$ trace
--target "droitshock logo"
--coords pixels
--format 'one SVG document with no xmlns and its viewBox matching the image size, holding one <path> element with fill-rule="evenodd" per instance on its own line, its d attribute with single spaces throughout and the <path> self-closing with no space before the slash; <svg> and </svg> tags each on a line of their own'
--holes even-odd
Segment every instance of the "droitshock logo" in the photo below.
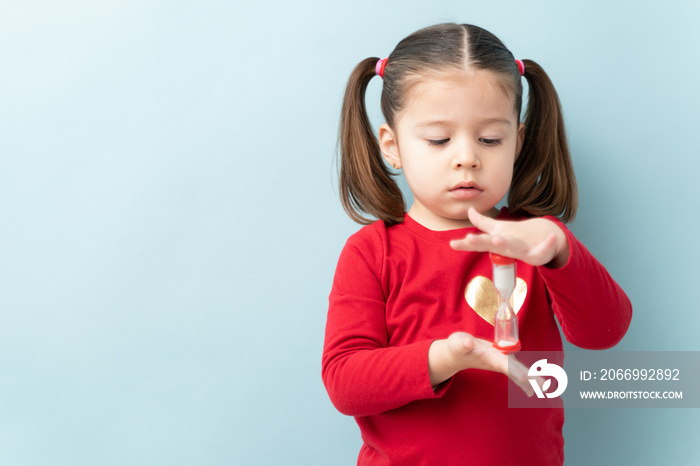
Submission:
<svg viewBox="0 0 700 466">
<path fill-rule="evenodd" d="M 528 372 L 528 379 L 534 391 L 538 398 L 553 398 L 561 396 L 564 392 L 568 383 L 568 378 L 565 371 L 559 366 L 555 364 L 547 362 L 547 359 L 542 359 L 535 362 L 530 368 Z M 540 388 L 535 377 L 552 377 L 557 380 L 557 389 L 551 393 L 547 393 L 551 385 L 552 379 L 550 378 L 546 379 Z"/>
</svg>

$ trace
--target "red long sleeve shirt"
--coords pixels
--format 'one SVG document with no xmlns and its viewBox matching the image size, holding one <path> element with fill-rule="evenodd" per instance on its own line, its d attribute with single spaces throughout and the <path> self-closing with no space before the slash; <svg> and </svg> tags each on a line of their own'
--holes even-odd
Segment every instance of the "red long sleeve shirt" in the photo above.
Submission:
<svg viewBox="0 0 700 466">
<path fill-rule="evenodd" d="M 481 465 L 522 464 L 545 465 L 563 463 L 563 407 L 559 399 L 553 399 L 555 409 L 508 409 L 507 402 L 508 377 L 500 373 L 473 369 L 461 371 L 433 391 L 429 378 L 428 349 L 432 342 L 461 330 L 482 339 L 493 340 L 495 310 L 489 300 L 491 269 L 488 254 L 454 251 L 448 241 L 463 237 L 475 227 L 444 231 L 430 231 L 406 215 L 403 223 L 387 228 L 381 220 L 363 228 L 349 238 L 339 259 L 330 296 L 322 365 L 323 381 L 333 403 L 340 412 L 356 417 L 364 443 L 357 464 L 384 465 Z M 568 341 L 585 349 L 603 349 L 615 345 L 625 334 L 633 312 L 628 298 L 603 267 L 560 221 L 549 218 L 562 228 L 569 242 L 570 256 L 566 266 L 556 270 L 517 262 L 518 289 L 515 298 L 522 351 L 562 351 L 562 341 L 555 320 L 556 316 Z M 498 218 L 513 219 L 504 208 Z"/>
</svg>

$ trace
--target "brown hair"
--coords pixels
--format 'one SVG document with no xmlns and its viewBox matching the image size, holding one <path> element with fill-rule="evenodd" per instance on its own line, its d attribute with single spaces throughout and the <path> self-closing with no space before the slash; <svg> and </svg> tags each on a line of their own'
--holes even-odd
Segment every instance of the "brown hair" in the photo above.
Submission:
<svg viewBox="0 0 700 466">
<path fill-rule="evenodd" d="M 554 215 L 566 222 L 574 217 L 577 206 L 577 188 L 565 133 L 562 111 L 557 94 L 550 79 L 539 65 L 531 60 L 523 60 L 529 89 L 529 99 L 524 120 L 524 144 L 516 162 L 508 197 L 509 210 L 525 212 L 532 215 Z M 519 69 L 512 54 L 495 35 L 477 26 L 463 24 L 445 23 L 422 29 L 403 39 L 389 56 L 384 72 L 381 105 L 383 116 L 390 127 L 395 128 L 395 117 L 404 107 L 412 89 L 424 76 L 450 70 L 463 70 L 468 66 L 493 72 L 502 77 L 502 85 L 515 96 L 515 113 L 520 116 L 523 90 Z M 340 194 L 343 207 L 354 221 L 365 224 L 373 222 L 364 213 L 390 224 L 401 223 L 404 217 L 405 201 L 392 173 L 384 162 L 365 107 L 365 93 L 368 83 L 375 76 L 376 56 L 362 61 L 355 67 L 348 81 L 342 108 L 339 136 L 340 156 Z"/>
</svg>

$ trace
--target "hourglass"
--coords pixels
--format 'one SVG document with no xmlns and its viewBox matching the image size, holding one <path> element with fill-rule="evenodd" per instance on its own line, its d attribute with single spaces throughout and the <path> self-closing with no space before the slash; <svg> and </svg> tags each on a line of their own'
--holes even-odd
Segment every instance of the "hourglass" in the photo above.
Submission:
<svg viewBox="0 0 700 466">
<path fill-rule="evenodd" d="M 516 282 L 516 267 L 515 260 L 510 258 L 491 253 L 490 256 L 493 268 L 493 273 L 492 278 L 498 294 L 498 310 L 494 321 L 495 328 L 494 341 L 493 346 L 506 354 L 519 351 L 521 348 L 518 331 L 518 324 L 517 317 L 513 309 L 513 294 Z"/>
</svg>

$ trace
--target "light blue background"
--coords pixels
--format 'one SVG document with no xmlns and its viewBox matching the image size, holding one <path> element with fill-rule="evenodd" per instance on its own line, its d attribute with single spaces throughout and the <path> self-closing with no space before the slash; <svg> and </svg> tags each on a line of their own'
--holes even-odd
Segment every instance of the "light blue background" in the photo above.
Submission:
<svg viewBox="0 0 700 466">
<path fill-rule="evenodd" d="M 697 2 L 438 1 L 266 2 L 240 1 L 0 1 L 0 465 L 107 465 L 354 464 L 361 442 L 355 422 L 333 410 L 319 377 L 327 298 L 337 258 L 347 237 L 359 228 L 344 215 L 337 194 L 334 155 L 339 112 L 344 85 L 355 63 L 369 56 L 387 56 L 401 38 L 421 27 L 443 21 L 472 22 L 493 31 L 521 58 L 535 58 L 550 74 L 562 98 L 580 191 L 580 211 L 571 229 L 606 266 L 631 297 L 636 314 L 619 350 L 700 350 L 697 294 L 699 173 L 698 138 L 700 95 L 700 9 Z M 612 410 L 568 410 L 565 429 L 567 464 L 698 464 L 697 410 Z M 378 79 L 371 83 L 367 101 L 376 124 L 380 123 Z"/>
</svg>

